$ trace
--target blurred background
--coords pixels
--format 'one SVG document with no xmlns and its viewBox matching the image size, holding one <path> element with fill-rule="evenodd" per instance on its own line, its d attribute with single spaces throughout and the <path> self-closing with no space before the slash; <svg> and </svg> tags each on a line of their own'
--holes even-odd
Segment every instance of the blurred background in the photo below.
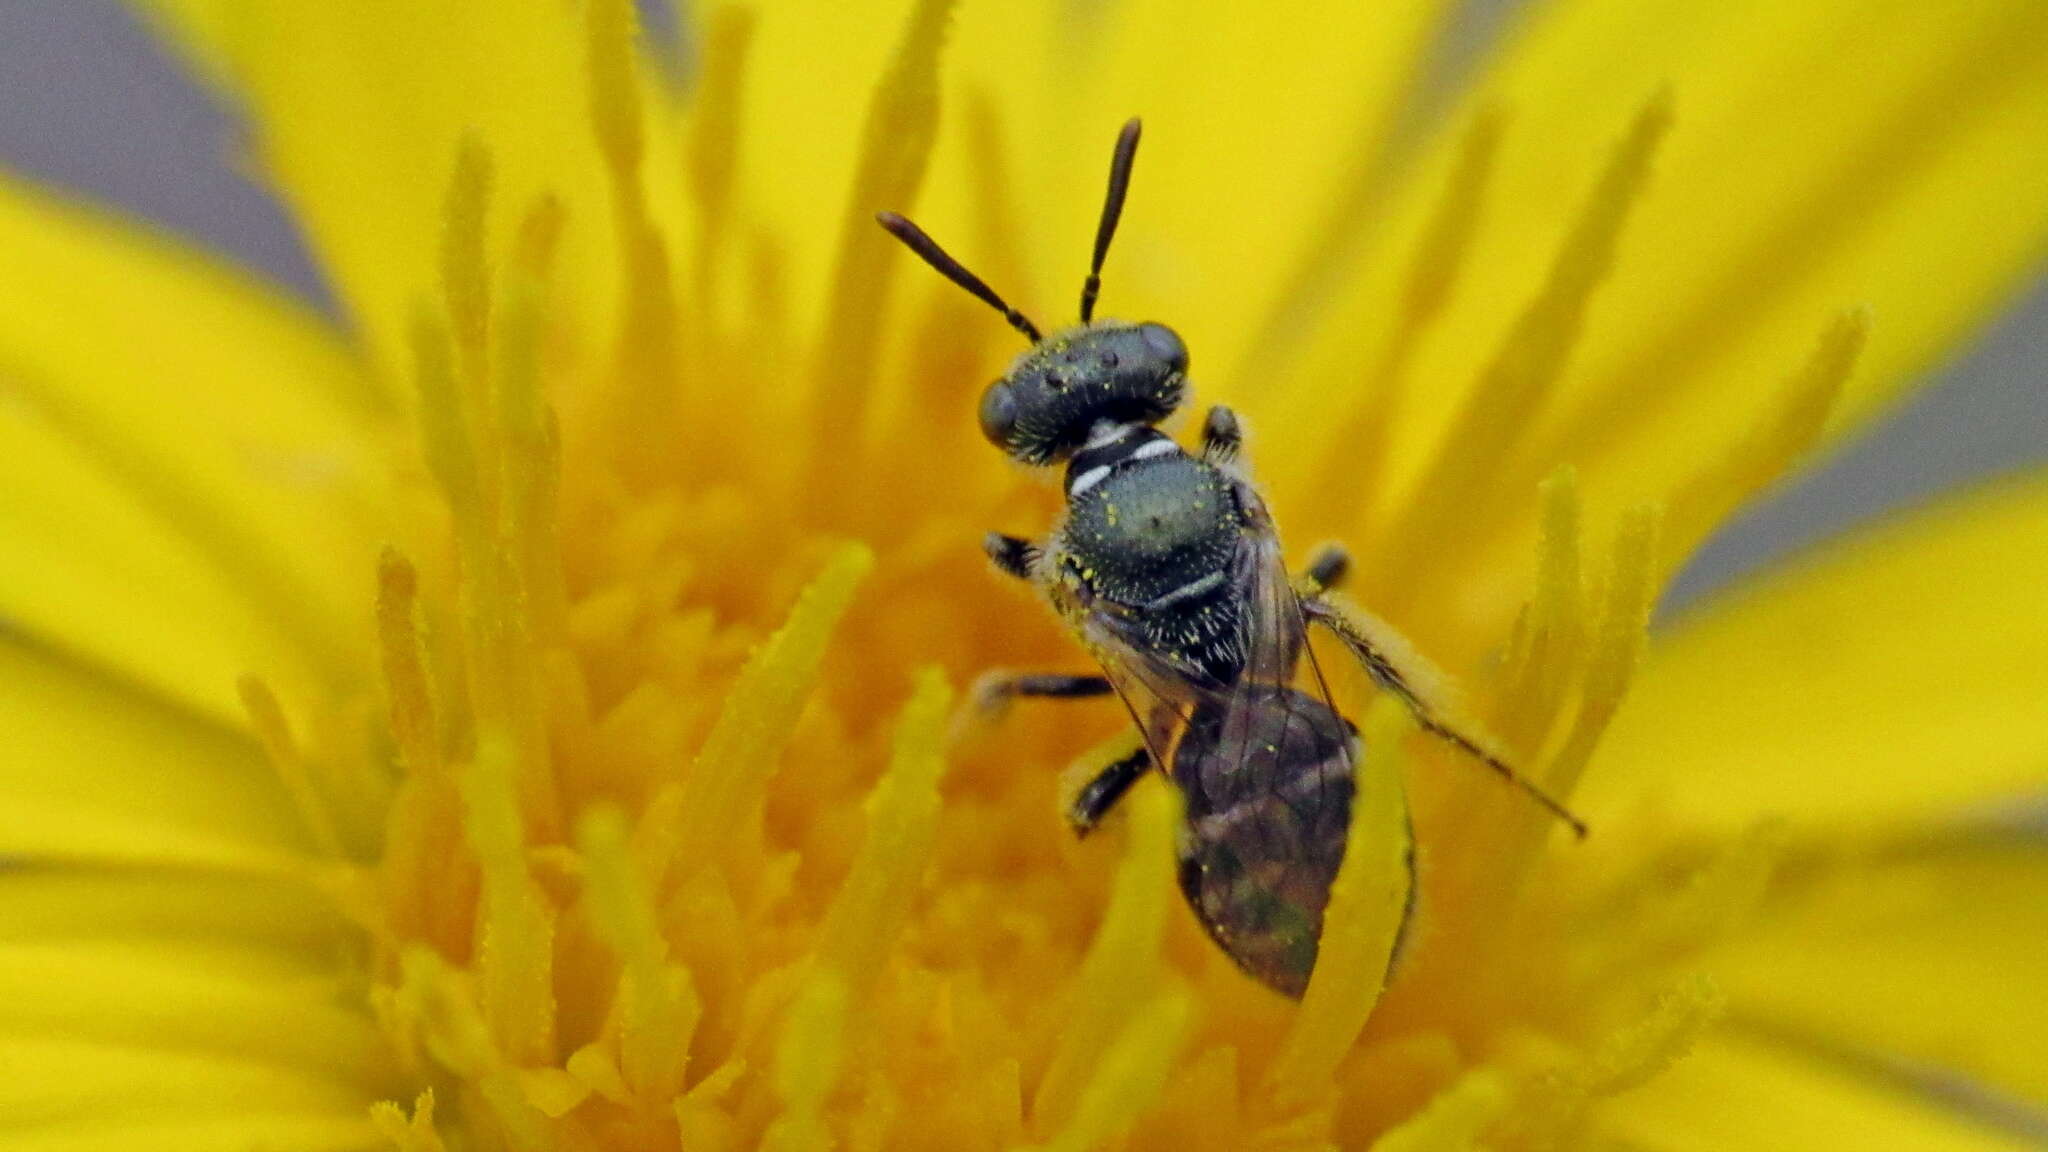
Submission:
<svg viewBox="0 0 2048 1152">
<path fill-rule="evenodd" d="M 330 298 L 292 225 L 269 195 L 239 167 L 232 116 L 186 76 L 117 0 L 0 0 L 0 167 L 140 217 L 231 256 L 326 309 Z M 1998 473 L 2048 463 L 2048 275 L 2044 277 L 1888 420 L 1771 495 L 1710 541 L 1666 597 L 1667 613 L 1740 573 L 1823 535 Z M 1439 73 L 1448 80 L 1470 65 L 1513 16 L 1520 0 L 1470 0 L 1442 52 Z M 643 2 L 652 30 L 674 28 L 673 14 L 664 3 Z"/>
</svg>

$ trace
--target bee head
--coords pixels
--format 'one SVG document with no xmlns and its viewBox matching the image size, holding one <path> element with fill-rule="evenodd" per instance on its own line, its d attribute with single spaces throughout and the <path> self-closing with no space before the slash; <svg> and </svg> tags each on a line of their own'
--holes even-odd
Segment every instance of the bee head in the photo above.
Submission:
<svg viewBox="0 0 2048 1152">
<path fill-rule="evenodd" d="M 1092 323 L 1101 273 L 1125 200 L 1140 134 L 1140 122 L 1134 118 L 1125 124 L 1115 144 L 1107 195 L 1097 229 L 1090 268 L 1081 293 L 1080 324 L 1046 339 L 1034 324 L 909 220 L 892 212 L 879 213 L 877 222 L 937 271 L 997 311 L 1033 344 L 983 395 L 978 411 L 983 435 L 1013 458 L 1035 465 L 1061 461 L 1083 445 L 1098 422 L 1155 424 L 1179 408 L 1186 390 L 1187 347 L 1174 331 L 1160 324 Z"/>
<path fill-rule="evenodd" d="M 1176 411 L 1185 398 L 1188 351 L 1175 331 L 1158 323 L 1131 324 L 1106 322 L 1078 327 L 1037 342 L 1016 360 L 1007 374 L 984 390 L 979 409 L 981 431 L 994 445 L 1021 462 L 1040 466 L 1064 459 L 1085 443 L 1092 429 L 1101 422 L 1155 424 Z"/>
</svg>

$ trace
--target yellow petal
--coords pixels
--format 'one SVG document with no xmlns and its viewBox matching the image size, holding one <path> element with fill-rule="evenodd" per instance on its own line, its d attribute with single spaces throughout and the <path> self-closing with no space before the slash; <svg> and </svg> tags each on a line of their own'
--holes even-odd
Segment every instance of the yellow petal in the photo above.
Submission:
<svg viewBox="0 0 2048 1152">
<path fill-rule="evenodd" d="M 1687 828 L 1731 830 L 1777 814 L 1820 823 L 1911 819 L 2048 781 L 2048 729 L 2040 723 L 2048 688 L 2048 616 L 2031 610 L 2048 564 L 2048 477 L 2001 483 L 1828 546 L 1788 570 L 1742 587 L 1659 637 L 1600 749 L 1588 783 L 1595 827 L 1666 818 Z"/>
<path fill-rule="evenodd" d="M 312 957 L 331 956 L 340 925 L 331 907 L 303 883 L 267 876 L 198 870 L 18 865 L 0 870 L 0 942 L 77 941 L 148 943 L 161 949 L 184 945 L 255 957 L 247 962 L 258 969 L 283 957 L 297 957 L 301 967 Z"/>
<path fill-rule="evenodd" d="M 369 1121 L 355 1109 L 298 1112 L 252 1108 L 225 1116 L 133 1120 L 97 1118 L 18 1131 L 0 1130 L 0 1140 L 10 1152 L 244 1152 L 252 1148 L 289 1148 L 297 1152 L 357 1152 L 380 1147 Z"/>
<path fill-rule="evenodd" d="M 0 858 L 275 868 L 297 857 L 306 841 L 275 777 L 251 743 L 231 732 L 17 639 L 0 641 L 0 711 L 8 736 L 0 750 Z"/>
<path fill-rule="evenodd" d="M 1395 436 L 1396 475 L 1412 480 L 1436 446 L 1459 440 L 1450 423 L 1508 326 L 1533 297 L 1609 152 L 1642 101 L 1660 89 L 1673 94 L 1674 124 L 1555 396 L 1491 465 L 1490 532 L 1528 532 L 1535 484 L 1563 461 L 1578 464 L 1591 508 L 1607 510 L 1656 495 L 1727 452 L 1773 411 L 1776 389 L 1810 357 L 1816 335 L 1848 308 L 1869 307 L 1870 341 L 1843 392 L 1835 433 L 1866 419 L 1985 319 L 2048 253 L 2048 138 L 2037 129 L 2048 112 L 2048 10 L 2030 0 L 1970 0 L 1949 4 L 1604 3 L 1573 0 L 1542 7 L 1480 85 L 1470 106 L 1507 110 L 1498 161 L 1469 259 L 1472 269 L 1412 357 L 1409 417 Z M 1452 131 L 1421 159 L 1393 214 L 1385 249 L 1361 269 L 1324 342 L 1289 379 L 1291 415 L 1329 407 L 1330 380 L 1356 380 L 1389 338 L 1406 257 L 1416 248 L 1457 148 Z M 1488 531 L 1466 507 L 1464 532 Z"/>
<path fill-rule="evenodd" d="M 343 1083 L 252 1060 L 160 1050 L 153 1047 L 49 1037 L 0 1036 L 0 1061 L 9 1071 L 0 1081 L 0 1141 L 16 1132 L 78 1121 L 114 1127 L 169 1121 L 222 1120 L 246 1111 L 353 1116 L 366 1123 L 371 1097 Z"/>
<path fill-rule="evenodd" d="M 370 478 L 369 436 L 379 407 L 364 394 L 362 375 L 316 318 L 263 287 L 190 251 L 0 180 L 0 315 L 0 384 L 9 399 L 0 415 L 0 517 L 9 545 L 0 556 L 0 604 L 15 625 L 221 715 L 235 715 L 233 679 L 251 669 L 297 681 L 333 671 L 367 567 L 367 516 L 380 484 Z"/>
<path fill-rule="evenodd" d="M 1610 1140 L 1646 1152 L 1759 1152 L 1814 1148 L 1881 1148 L 1891 1152 L 1999 1152 L 2038 1147 L 2035 1142 L 1950 1111 L 1935 1094 L 1816 1061 L 1778 1044 L 1723 1033 L 1702 1041 L 1692 1054 L 1661 1076 L 1610 1103 L 1599 1116 L 1599 1132 Z"/>
<path fill-rule="evenodd" d="M 1110 6 L 961 4 L 943 68 L 951 85 L 982 95 L 1001 117 L 1013 186 L 994 191 L 952 105 L 942 123 L 934 172 L 920 203 L 868 205 L 911 212 L 973 268 L 984 266 L 980 246 L 962 243 L 985 200 L 998 194 L 1019 208 L 1025 283 L 993 285 L 1048 329 L 1072 322 L 1105 186 L 1111 148 L 1121 122 L 1136 114 L 1146 125 L 1128 209 L 1105 274 L 1102 315 L 1169 321 L 1189 338 L 1198 382 L 1238 399 L 1268 388 L 1271 346 L 1300 336 L 1310 302 L 1328 293 L 1353 240 L 1367 232 L 1385 185 L 1389 144 L 1441 13 L 1443 0 L 1390 0 L 1365 5 L 1331 0 L 1263 7 L 1253 20 L 1235 6 L 1135 0 Z M 794 177 L 777 162 L 761 170 L 760 200 L 793 227 L 816 217 L 815 187 L 846 187 L 859 110 L 837 94 L 870 88 L 885 46 L 857 25 L 874 20 L 868 9 L 828 4 L 829 15 L 775 4 L 763 15 L 760 58 L 781 60 L 793 48 L 815 65 L 771 81 L 787 92 L 760 108 L 749 142 L 801 166 Z M 832 125 L 824 151 L 782 129 L 797 123 Z M 958 292 L 930 276 L 919 276 L 924 293 Z M 1000 321 L 989 315 L 990 347 L 1004 350 Z M 813 34 L 777 25 L 818 24 Z"/>
<path fill-rule="evenodd" d="M 1139 787 L 1126 799 L 1130 832 L 1108 907 L 1070 992 L 1066 1012 L 1069 1021 L 1031 1104 L 1031 1124 L 1040 1130 L 1063 1131 L 1080 1121 L 1076 1116 L 1119 1052 L 1119 1041 L 1140 1044 L 1147 1009 L 1160 1010 L 1161 1001 L 1146 1002 L 1146 993 L 1162 981 L 1159 959 L 1160 933 L 1169 911 L 1177 800 L 1163 787 Z"/>
<path fill-rule="evenodd" d="M 110 944 L 63 941 L 0 944 L 0 1049 L 15 1042 L 51 1039 L 151 1050 L 182 1057 L 245 1061 L 357 1087 L 365 1096 L 392 1091 L 385 1041 L 365 1012 L 346 1010 L 342 980 L 300 967 L 263 971 L 221 948 L 172 948 L 150 942 Z"/>
<path fill-rule="evenodd" d="M 1708 963 L 1729 994 L 1736 1018 L 1779 1033 L 1810 1039 L 1814 1044 L 1961 1076 L 2048 1105 L 2048 999 L 2039 994 L 2048 966 L 2048 854 L 2036 843 L 1992 841 L 1946 848 L 1871 868 L 1848 866 L 1825 882 L 1798 888 L 1795 898 L 1773 910 L 1758 931 L 1742 933 Z"/>
<path fill-rule="evenodd" d="M 614 292 L 607 181 L 592 129 L 579 6 L 544 0 L 514 0 L 486 5 L 446 0 L 379 6 L 319 4 L 241 4 L 228 0 L 133 0 L 236 96 L 252 118 L 258 160 L 307 231 L 309 242 L 380 364 L 402 364 L 408 307 L 436 290 L 444 197 L 460 139 L 473 134 L 494 156 L 499 202 L 516 206 L 495 220 L 497 242 L 507 238 L 521 209 L 549 191 L 561 197 L 575 225 L 564 238 L 562 307 L 571 314 L 608 315 Z M 649 175 L 672 175 L 673 163 L 649 163 Z"/>
</svg>

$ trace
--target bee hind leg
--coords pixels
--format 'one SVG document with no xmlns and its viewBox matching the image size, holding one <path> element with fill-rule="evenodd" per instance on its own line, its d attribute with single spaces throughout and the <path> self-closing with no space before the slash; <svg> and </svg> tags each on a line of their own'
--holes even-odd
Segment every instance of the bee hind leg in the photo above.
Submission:
<svg viewBox="0 0 2048 1152">
<path fill-rule="evenodd" d="M 1142 746 L 1103 768 L 1083 785 L 1068 804 L 1067 820 L 1078 837 L 1089 834 L 1151 766 L 1151 759 L 1146 749 Z"/>
<path fill-rule="evenodd" d="M 1497 743 L 1475 719 L 1466 714 L 1447 678 L 1415 650 L 1411 643 L 1389 624 L 1350 603 L 1319 593 L 1303 597 L 1302 605 L 1309 619 L 1329 629 L 1360 663 L 1377 686 L 1401 701 L 1422 729 L 1447 742 L 1488 767 L 1564 823 L 1582 840 L 1588 833 L 1586 824 L 1492 749 Z"/>
</svg>

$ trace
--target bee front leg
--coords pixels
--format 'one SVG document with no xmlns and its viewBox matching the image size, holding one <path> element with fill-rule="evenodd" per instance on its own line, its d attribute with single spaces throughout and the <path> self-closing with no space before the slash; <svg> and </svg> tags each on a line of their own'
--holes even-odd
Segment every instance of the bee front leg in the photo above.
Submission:
<svg viewBox="0 0 2048 1152">
<path fill-rule="evenodd" d="M 1238 459 L 1242 452 L 1243 437 L 1241 425 L 1233 410 L 1220 405 L 1210 407 L 1202 429 L 1201 450 L 1203 459 L 1213 464 L 1222 464 Z"/>
<path fill-rule="evenodd" d="M 1078 837 L 1089 834 L 1151 766 L 1151 759 L 1145 747 L 1140 747 L 1129 754 L 1109 764 L 1084 784 L 1068 805 L 1067 820 Z"/>
<path fill-rule="evenodd" d="M 1588 834 L 1585 823 L 1490 749 L 1496 743 L 1458 702 L 1449 680 L 1418 652 L 1395 628 L 1355 605 L 1318 593 L 1301 600 L 1309 619 L 1328 628 L 1359 661 L 1372 680 L 1403 703 L 1421 728 L 1480 761 L 1572 828 L 1581 840 Z"/>
<path fill-rule="evenodd" d="M 1113 687 L 1108 679 L 1098 675 L 1036 674 L 996 671 L 985 674 L 978 680 L 973 692 L 974 699 L 987 710 L 998 710 L 1011 700 L 1020 697 L 1070 699 L 1100 697 L 1113 693 Z"/>
<path fill-rule="evenodd" d="M 969 692 L 964 708 L 955 715 L 954 728 L 956 738 L 996 721 L 1006 712 L 1011 702 L 1019 698 L 1086 699 L 1111 695 L 1115 688 L 1102 676 L 1047 673 L 1021 673 L 997 669 L 982 674 Z"/>
</svg>

